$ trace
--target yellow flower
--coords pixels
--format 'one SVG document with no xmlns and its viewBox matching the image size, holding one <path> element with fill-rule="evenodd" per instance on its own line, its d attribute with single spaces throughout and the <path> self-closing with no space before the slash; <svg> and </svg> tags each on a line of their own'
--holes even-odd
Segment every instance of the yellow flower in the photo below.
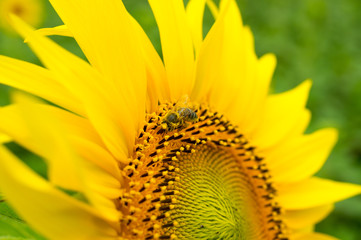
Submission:
<svg viewBox="0 0 361 240">
<path fill-rule="evenodd" d="M 22 19 L 26 22 L 34 26 L 39 26 L 43 18 L 43 14 L 44 8 L 43 4 L 41 0 L 0 0 L 0 27 L 8 31 L 12 31 L 13 30 L 9 24 L 8 20 L 10 14 L 14 14 Z"/>
<path fill-rule="evenodd" d="M 361 186 L 312 177 L 320 169 L 336 141 L 337 135 L 335 129 L 323 129 L 311 134 L 303 134 L 311 117 L 305 106 L 311 84 L 309 79 L 294 89 L 284 93 L 268 95 L 269 85 L 276 63 L 275 55 L 269 54 L 256 58 L 251 30 L 243 25 L 235 0 L 222 0 L 219 9 L 211 5 L 216 21 L 206 38 L 202 39 L 202 22 L 205 0 L 191 0 L 185 11 L 182 0 L 149 0 L 160 31 L 164 64 L 140 26 L 127 12 L 121 1 L 78 0 L 74 1 L 50 0 L 65 24 L 57 28 L 34 31 L 15 17 L 14 24 L 47 68 L 0 56 L 0 82 L 31 93 L 59 106 L 30 102 L 16 95 L 15 103 L 0 109 L 0 130 L 7 136 L 45 159 L 49 167 L 49 181 L 37 176 L 4 147 L 0 147 L 0 188 L 9 202 L 27 222 L 46 237 L 52 239 L 265 239 L 334 239 L 313 231 L 313 226 L 331 211 L 335 202 L 361 193 Z M 83 50 L 89 63 L 68 52 L 44 36 L 47 34 L 73 36 Z M 64 189 L 80 192 L 85 200 L 81 201 L 65 193 Z"/>
</svg>

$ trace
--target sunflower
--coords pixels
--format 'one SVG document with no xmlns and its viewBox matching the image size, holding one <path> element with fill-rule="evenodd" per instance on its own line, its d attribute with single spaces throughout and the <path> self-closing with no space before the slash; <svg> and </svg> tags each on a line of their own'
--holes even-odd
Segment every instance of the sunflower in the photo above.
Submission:
<svg viewBox="0 0 361 240">
<path fill-rule="evenodd" d="M 206 37 L 202 38 L 202 21 L 206 0 L 191 0 L 185 9 L 182 0 L 149 0 L 159 28 L 162 45 L 163 62 L 139 24 L 131 17 L 120 0 L 97 1 L 93 0 L 80 0 L 74 1 L 50 0 L 65 24 L 55 28 L 36 31 L 14 16 L 13 24 L 46 67 L 42 67 L 3 56 L 0 57 L 0 82 L 23 90 L 46 100 L 52 104 L 32 100 L 14 93 L 14 104 L 0 108 L 0 129 L 4 136 L 22 145 L 44 159 L 49 167 L 46 180 L 33 172 L 12 153 L 4 147 L 0 147 L 0 189 L 17 212 L 35 229 L 49 239 L 242 239 L 335 239 L 313 231 L 313 226 L 331 211 L 335 202 L 361 193 L 361 186 L 313 177 L 323 164 L 337 139 L 337 132 L 333 129 L 323 129 L 310 134 L 303 134 L 311 117 L 305 106 L 312 81 L 307 80 L 294 89 L 283 93 L 268 95 L 269 86 L 276 63 L 275 55 L 268 54 L 259 58 L 255 55 L 251 30 L 244 26 L 235 0 L 222 0 L 219 7 L 208 1 L 216 20 Z M 88 63 L 65 50 L 45 36 L 52 34 L 74 37 L 86 56 Z"/>
<path fill-rule="evenodd" d="M 8 31 L 14 31 L 11 27 L 8 22 L 9 18 L 9 14 L 13 14 L 16 15 L 28 23 L 34 26 L 39 26 L 39 25 L 43 19 L 43 14 L 44 8 L 43 4 L 41 0 L 0 0 L 0 27 Z"/>
</svg>

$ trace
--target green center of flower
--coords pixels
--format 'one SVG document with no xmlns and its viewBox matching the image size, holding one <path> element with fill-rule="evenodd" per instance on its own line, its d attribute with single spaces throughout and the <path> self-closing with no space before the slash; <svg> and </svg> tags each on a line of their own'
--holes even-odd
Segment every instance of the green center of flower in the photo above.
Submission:
<svg viewBox="0 0 361 240">
<path fill-rule="evenodd" d="M 225 240 L 252 239 L 256 240 L 265 239 L 287 239 L 284 233 L 285 225 L 279 220 L 280 208 L 274 200 L 275 193 L 267 167 L 262 158 L 255 153 L 255 147 L 249 145 L 248 141 L 238 132 L 238 128 L 234 126 L 221 115 L 201 106 L 195 110 L 185 107 L 175 108 L 175 104 L 165 104 L 160 106 L 159 112 L 147 115 L 147 123 L 139 134 L 133 157 L 127 166 L 123 166 L 123 172 L 126 180 L 124 192 L 119 200 L 119 210 L 124 215 L 121 222 L 122 234 L 122 239 L 221 239 Z"/>
<path fill-rule="evenodd" d="M 251 210 L 254 205 L 252 199 L 256 197 L 249 186 L 248 179 L 242 172 L 237 161 L 232 155 L 227 152 L 208 147 L 202 147 L 192 154 L 186 154 L 180 157 L 178 162 L 174 165 L 180 169 L 179 175 L 180 181 L 175 183 L 175 187 L 180 193 L 177 199 L 177 209 L 174 213 L 174 217 L 180 223 L 175 229 L 175 235 L 183 239 L 223 239 L 228 240 L 251 239 L 255 239 L 254 235 L 256 231 L 257 225 Z"/>
</svg>

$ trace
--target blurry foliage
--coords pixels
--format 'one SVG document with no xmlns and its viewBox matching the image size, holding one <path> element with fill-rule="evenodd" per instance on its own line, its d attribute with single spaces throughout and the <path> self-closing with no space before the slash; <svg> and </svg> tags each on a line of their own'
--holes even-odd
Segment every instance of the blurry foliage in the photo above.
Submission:
<svg viewBox="0 0 361 240">
<path fill-rule="evenodd" d="M 11 239 L 18 240 L 28 240 L 33 239 L 40 240 L 45 239 L 39 235 L 32 230 L 5 202 L 0 194 L 0 239 L 13 240 Z"/>
<path fill-rule="evenodd" d="M 276 54 L 278 62 L 272 85 L 272 92 L 280 92 L 291 88 L 308 78 L 313 79 L 313 87 L 311 91 L 308 106 L 313 115 L 308 132 L 324 127 L 335 127 L 339 129 L 340 133 L 339 141 L 330 158 L 318 175 L 325 178 L 356 183 L 361 183 L 361 60 L 361 33 L 360 29 L 361 17 L 359 13 L 361 9 L 361 1 L 354 0 L 237 0 L 242 12 L 244 23 L 250 26 L 255 36 L 256 49 L 258 56 L 271 52 Z M 361 195 L 337 204 L 334 212 L 316 227 L 318 231 L 327 233 L 344 240 L 357 240 L 361 234 Z M 128 9 L 144 28 L 160 54 L 161 50 L 159 35 L 154 18 L 148 5 L 145 0 L 124 0 Z M 13 35 L 7 35 L 0 32 L 0 54 L 22 59 L 40 64 L 38 60 L 20 38 Z M 35 169 L 45 169 L 42 162 L 37 166 L 35 158 L 26 151 L 17 146 L 13 146 L 12 150 L 22 157 L 31 166 Z M 52 9 L 49 3 L 44 0 L 47 10 L 43 27 L 51 27 L 61 24 L 60 20 Z M 62 37 L 52 37 L 61 45 L 80 56 L 85 57 L 73 39 Z M 27 228 L 19 228 L 23 223 L 19 220 L 9 224 L 14 224 L 9 231 L 19 231 L 20 236 L 29 236 L 33 233 Z M 0 105 L 5 105 L 9 103 L 8 88 L 0 85 Z M 206 32 L 210 27 L 213 21 L 211 14 L 207 10 L 204 22 Z M 16 215 L 5 204 L 0 203 L 0 213 L 4 207 L 12 214 Z M 0 216 L 0 223 L 3 222 L 4 216 Z M 0 236 L 3 232 L 0 227 Z"/>
</svg>

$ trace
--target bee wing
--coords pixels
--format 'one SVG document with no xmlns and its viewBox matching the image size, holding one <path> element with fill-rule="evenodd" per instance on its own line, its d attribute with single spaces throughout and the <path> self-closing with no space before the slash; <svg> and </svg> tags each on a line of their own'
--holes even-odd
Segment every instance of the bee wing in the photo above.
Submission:
<svg viewBox="0 0 361 240">
<path fill-rule="evenodd" d="M 176 105 L 176 109 L 183 108 L 187 108 L 189 104 L 189 99 L 188 95 L 184 95 L 177 101 Z"/>
</svg>

